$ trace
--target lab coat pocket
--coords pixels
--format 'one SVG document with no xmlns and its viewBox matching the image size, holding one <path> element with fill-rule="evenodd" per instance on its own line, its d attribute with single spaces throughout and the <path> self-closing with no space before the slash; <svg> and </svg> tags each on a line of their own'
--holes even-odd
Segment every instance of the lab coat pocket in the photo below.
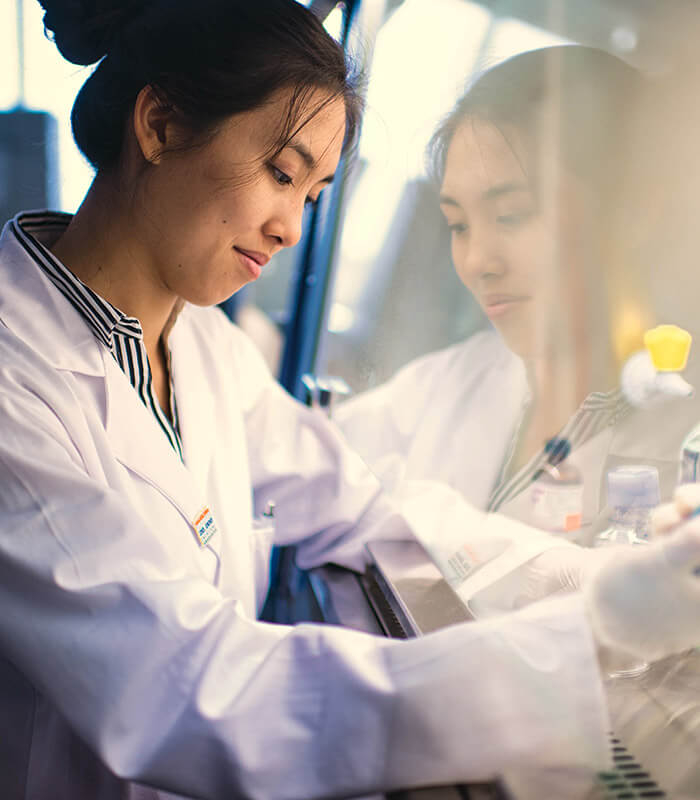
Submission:
<svg viewBox="0 0 700 800">
<path fill-rule="evenodd" d="M 249 540 L 255 580 L 255 589 L 256 611 L 258 615 L 261 611 L 269 588 L 270 576 L 270 558 L 275 536 L 275 523 L 274 516 L 261 515 L 253 518 Z"/>
</svg>

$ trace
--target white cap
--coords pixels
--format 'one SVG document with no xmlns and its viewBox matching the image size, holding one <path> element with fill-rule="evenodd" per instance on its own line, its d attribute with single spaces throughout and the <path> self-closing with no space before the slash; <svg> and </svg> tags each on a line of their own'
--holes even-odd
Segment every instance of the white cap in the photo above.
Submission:
<svg viewBox="0 0 700 800">
<path fill-rule="evenodd" d="M 614 507 L 638 508 L 643 507 L 649 508 L 657 506 L 660 502 L 659 479 L 657 467 L 645 465 L 632 465 L 619 467 L 609 471 L 607 475 L 608 505 Z"/>
</svg>

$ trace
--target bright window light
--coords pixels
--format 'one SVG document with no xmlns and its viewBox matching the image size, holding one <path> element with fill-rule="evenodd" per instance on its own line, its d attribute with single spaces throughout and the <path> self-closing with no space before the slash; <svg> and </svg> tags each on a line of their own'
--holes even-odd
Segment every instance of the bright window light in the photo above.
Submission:
<svg viewBox="0 0 700 800">
<path fill-rule="evenodd" d="M 324 27 L 329 34 L 337 41 L 341 40 L 344 16 L 344 4 L 340 3 L 333 9 L 327 17 L 324 23 Z"/>
</svg>

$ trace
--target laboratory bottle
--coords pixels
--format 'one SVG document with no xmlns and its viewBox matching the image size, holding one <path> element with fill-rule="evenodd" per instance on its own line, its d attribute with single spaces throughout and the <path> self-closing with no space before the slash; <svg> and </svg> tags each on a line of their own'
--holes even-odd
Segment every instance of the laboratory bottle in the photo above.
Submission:
<svg viewBox="0 0 700 800">
<path fill-rule="evenodd" d="M 633 406 L 639 408 L 655 408 L 673 398 L 691 397 L 694 392 L 692 385 L 685 380 L 680 373 L 685 369 L 692 341 L 691 334 L 678 326 L 665 324 L 646 331 L 644 335 L 645 349 L 632 354 L 622 367 L 620 378 L 620 388 L 627 401 Z"/>
<path fill-rule="evenodd" d="M 531 489 L 531 502 L 532 522 L 534 526 L 563 536 L 572 541 L 577 541 L 581 531 L 583 507 L 583 480 L 579 469 L 568 460 L 571 448 L 568 440 L 554 437 L 546 443 L 547 464 L 536 473 Z"/>
<path fill-rule="evenodd" d="M 608 472 L 607 477 L 608 506 L 610 510 L 609 526 L 596 536 L 593 543 L 594 547 L 622 544 L 647 544 L 650 537 L 650 522 L 651 512 L 660 502 L 659 480 L 658 471 L 655 467 L 646 465 L 629 465 L 619 467 Z"/>
<path fill-rule="evenodd" d="M 644 546 L 649 544 L 651 511 L 658 505 L 660 499 L 658 470 L 654 466 L 640 465 L 621 466 L 607 473 L 608 506 L 610 510 L 609 526 L 595 537 L 593 547 L 620 546 Z M 629 654 L 609 648 L 603 648 L 602 660 L 609 677 L 632 677 L 644 673 L 649 667 L 648 663 Z"/>
<path fill-rule="evenodd" d="M 689 432 L 682 444 L 680 458 L 679 477 L 678 484 L 700 482 L 700 423 Z"/>
</svg>

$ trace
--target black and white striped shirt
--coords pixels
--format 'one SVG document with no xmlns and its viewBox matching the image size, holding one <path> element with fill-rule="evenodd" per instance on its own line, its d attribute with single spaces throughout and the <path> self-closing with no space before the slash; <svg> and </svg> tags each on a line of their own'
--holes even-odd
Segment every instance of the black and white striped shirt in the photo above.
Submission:
<svg viewBox="0 0 700 800">
<path fill-rule="evenodd" d="M 13 233 L 26 252 L 40 267 L 58 289 L 81 315 L 97 339 L 108 348 L 145 405 L 153 415 L 179 457 L 183 458 L 174 388 L 170 375 L 170 414 L 172 422 L 163 411 L 155 395 L 152 383 L 152 375 L 144 342 L 142 328 L 138 319 L 126 315 L 100 296 L 78 278 L 49 252 L 48 245 L 56 241 L 71 220 L 71 215 L 57 212 L 38 211 L 18 213 L 11 223 Z"/>
<path fill-rule="evenodd" d="M 568 441 L 572 452 L 605 429 L 613 427 L 630 413 L 632 407 L 619 389 L 608 392 L 594 392 L 588 395 L 576 412 L 557 435 L 557 438 Z M 498 481 L 492 491 L 487 510 L 496 511 L 504 504 L 525 490 L 533 481 L 541 469 L 547 464 L 549 456 L 544 448 L 527 463 L 511 476 L 505 477 L 509 463 L 513 455 L 520 431 L 520 425 L 517 425 Z M 523 407 L 521 419 L 525 416 L 528 400 Z"/>
</svg>

